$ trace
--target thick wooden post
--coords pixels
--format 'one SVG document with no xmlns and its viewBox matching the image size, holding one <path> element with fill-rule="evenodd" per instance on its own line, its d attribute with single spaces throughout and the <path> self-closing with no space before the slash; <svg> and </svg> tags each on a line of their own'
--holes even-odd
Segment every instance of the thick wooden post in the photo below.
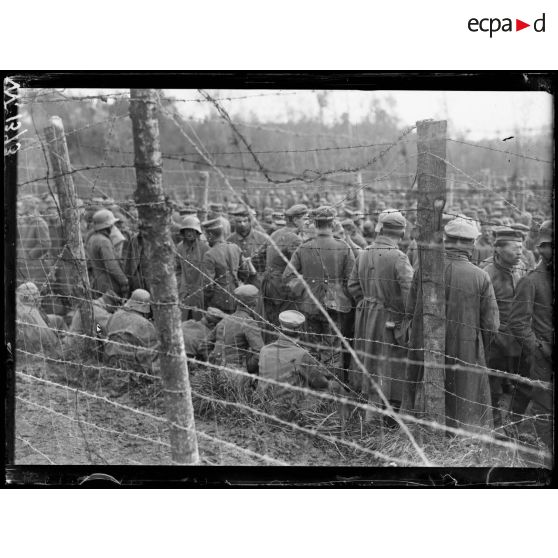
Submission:
<svg viewBox="0 0 558 558">
<path fill-rule="evenodd" d="M 79 307 L 83 330 L 89 338 L 85 338 L 85 347 L 87 351 L 94 348 L 95 342 L 94 318 L 86 259 L 80 225 L 80 215 L 83 208 L 79 206 L 71 171 L 71 167 L 64 129 L 62 119 L 57 116 L 52 116 L 49 120 L 49 126 L 44 129 L 50 161 L 58 196 L 63 241 L 65 246 L 61 260 L 64 270 L 64 278 L 66 282 L 65 291 L 71 293 L 72 298 L 71 303 L 72 308 Z"/>
<path fill-rule="evenodd" d="M 171 209 L 162 187 L 162 159 L 160 149 L 156 91 L 149 89 L 131 89 L 130 115 L 132 121 L 137 185 L 135 197 L 138 207 L 141 232 L 145 241 L 146 259 L 149 263 L 148 272 L 154 311 L 154 319 L 159 332 L 160 344 L 160 369 L 165 393 L 167 417 L 170 424 L 170 436 L 172 459 L 175 464 L 195 464 L 199 462 L 198 450 L 186 357 L 181 325 L 181 316 L 178 304 L 174 246 L 171 236 Z"/>
<path fill-rule="evenodd" d="M 445 321 L 446 317 L 445 302 L 443 236 L 442 229 L 442 214 L 446 199 L 446 139 L 447 121 L 438 121 L 426 120 L 417 122 L 417 138 L 418 160 L 417 164 L 418 198 L 417 210 L 420 282 L 422 297 L 424 344 L 424 378 L 418 394 L 418 409 L 429 419 L 445 425 Z"/>
</svg>

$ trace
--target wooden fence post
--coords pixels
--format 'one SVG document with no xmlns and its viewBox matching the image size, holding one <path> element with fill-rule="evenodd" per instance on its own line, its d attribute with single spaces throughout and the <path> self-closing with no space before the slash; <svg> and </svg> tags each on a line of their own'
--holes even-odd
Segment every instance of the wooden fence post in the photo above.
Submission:
<svg viewBox="0 0 558 558">
<path fill-rule="evenodd" d="M 83 209 L 79 206 L 71 171 L 71 167 L 63 123 L 60 117 L 52 116 L 49 120 L 49 125 L 44 129 L 50 161 L 53 172 L 58 198 L 61 221 L 62 238 L 65 246 L 60 262 L 63 266 L 65 283 L 64 290 L 76 298 L 71 301 L 72 308 L 79 308 L 84 333 L 89 337 L 85 339 L 85 351 L 92 350 L 95 346 L 94 318 L 86 259 L 80 225 L 80 214 Z"/>
<path fill-rule="evenodd" d="M 148 276 L 153 301 L 154 315 L 160 338 L 160 368 L 165 395 L 167 416 L 170 426 L 170 436 L 172 459 L 175 464 L 198 464 L 199 458 L 194 417 L 178 300 L 175 266 L 174 245 L 171 236 L 171 209 L 162 187 L 162 159 L 160 148 L 156 90 L 149 89 L 131 89 L 130 116 L 132 121 L 137 187 L 135 196 L 140 220 L 140 229 L 145 242 L 146 259 L 149 263 Z"/>
<path fill-rule="evenodd" d="M 446 139 L 447 121 L 438 121 L 427 120 L 417 122 L 417 140 L 418 158 L 417 165 L 418 199 L 417 210 L 420 282 L 422 297 L 424 344 L 424 372 L 423 381 L 418 393 L 418 411 L 422 412 L 426 418 L 445 425 L 445 338 L 446 334 L 445 321 L 446 317 L 445 302 L 443 235 L 442 230 L 442 216 L 446 198 Z"/>
</svg>

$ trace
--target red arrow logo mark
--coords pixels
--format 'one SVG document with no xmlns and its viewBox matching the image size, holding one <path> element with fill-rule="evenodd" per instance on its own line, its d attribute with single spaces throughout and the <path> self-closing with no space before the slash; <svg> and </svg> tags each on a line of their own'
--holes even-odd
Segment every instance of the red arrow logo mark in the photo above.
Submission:
<svg viewBox="0 0 558 558">
<path fill-rule="evenodd" d="M 530 27 L 530 24 L 523 22 L 522 20 L 516 19 L 516 31 L 519 31 L 528 27 Z"/>
</svg>

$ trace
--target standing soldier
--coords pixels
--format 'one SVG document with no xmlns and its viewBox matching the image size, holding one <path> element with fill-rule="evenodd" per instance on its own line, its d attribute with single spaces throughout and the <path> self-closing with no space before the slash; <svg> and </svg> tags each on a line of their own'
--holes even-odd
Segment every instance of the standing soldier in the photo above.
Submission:
<svg viewBox="0 0 558 558">
<path fill-rule="evenodd" d="M 231 233 L 231 225 L 228 219 L 224 215 L 224 209 L 222 203 L 210 203 L 209 210 L 207 218 L 208 220 L 219 219 L 222 225 L 223 229 L 223 234 L 224 238 L 228 238 Z"/>
<path fill-rule="evenodd" d="M 106 208 L 95 212 L 92 219 L 93 231 L 87 242 L 86 250 L 92 273 L 92 281 L 91 288 L 99 296 L 112 289 L 118 296 L 126 297 L 128 292 L 128 280 L 121 267 L 120 262 L 115 253 L 110 234 L 116 220 L 112 212 Z"/>
<path fill-rule="evenodd" d="M 510 312 L 508 322 L 509 329 L 521 346 L 530 363 L 529 376 L 534 380 L 553 383 L 552 352 L 554 344 L 553 319 L 553 222 L 546 221 L 541 225 L 537 247 L 542 259 L 535 269 L 522 279 L 517 286 L 516 293 Z M 532 402 L 532 412 L 535 417 L 535 428 L 538 436 L 545 445 L 548 451 L 552 451 L 553 409 L 553 397 L 552 386 L 548 389 L 534 385 L 527 393 Z M 549 459 L 544 465 L 551 467 L 553 463 Z"/>
<path fill-rule="evenodd" d="M 485 350 L 490 346 L 491 337 L 499 330 L 498 308 L 490 278 L 485 271 L 472 264 L 470 260 L 478 230 L 468 219 L 458 218 L 449 222 L 444 228 L 445 235 L 444 242 L 445 251 L 444 278 L 446 300 L 445 381 L 445 391 L 446 425 L 457 428 L 468 428 L 475 431 L 491 430 L 493 426 L 489 378 L 487 371 L 482 369 L 486 366 Z M 406 314 L 412 318 L 412 331 L 410 347 L 411 362 L 407 367 L 405 389 L 402 408 L 411 410 L 420 407 L 419 401 L 415 398 L 417 386 L 423 379 L 423 365 L 414 363 L 419 359 L 424 346 L 422 297 L 418 294 L 420 271 L 415 274 L 406 306 Z M 468 370 L 469 366 L 475 370 Z"/>
<path fill-rule="evenodd" d="M 204 287 L 204 301 L 206 307 L 212 306 L 230 314 L 235 310 L 235 302 L 232 292 L 239 286 L 239 269 L 242 263 L 242 252 L 238 246 L 224 240 L 222 223 L 220 219 L 214 219 L 203 223 L 203 225 L 210 248 L 205 253 L 203 257 Z"/>
<path fill-rule="evenodd" d="M 312 215 L 316 228 L 316 237 L 302 243 L 294 253 L 290 263 L 285 269 L 283 277 L 285 283 L 297 299 L 299 310 L 307 316 L 308 331 L 317 347 L 319 358 L 322 362 L 333 368 L 339 379 L 343 380 L 341 341 L 320 309 L 309 295 L 310 291 L 323 309 L 327 311 L 330 317 L 338 327 L 342 327 L 342 315 L 349 312 L 353 305 L 347 289 L 347 284 L 355 259 L 351 249 L 346 242 L 333 238 L 333 231 L 336 212 L 332 206 L 322 206 L 313 211 Z M 304 281 L 300 281 L 294 272 L 301 274 Z"/>
<path fill-rule="evenodd" d="M 235 232 L 230 235 L 227 239 L 228 242 L 236 244 L 241 250 L 244 258 L 248 264 L 246 270 L 242 270 L 239 278 L 245 283 L 252 284 L 259 288 L 261 284 L 262 275 L 265 268 L 265 257 L 267 245 L 267 240 L 264 234 L 258 231 L 253 229 L 251 216 L 248 211 L 243 205 L 230 213 L 234 216 L 235 226 Z"/>
<path fill-rule="evenodd" d="M 200 222 L 196 216 L 185 216 L 179 225 L 180 236 L 181 240 L 177 247 L 177 255 L 179 276 L 178 281 L 178 289 L 180 302 L 182 309 L 182 321 L 190 318 L 199 319 L 200 315 L 199 309 L 204 309 L 203 290 L 204 286 L 203 273 L 203 258 L 209 247 L 206 241 L 201 238 L 202 232 Z"/>
<path fill-rule="evenodd" d="M 499 311 L 500 329 L 489 348 L 489 355 L 488 364 L 490 368 L 517 374 L 519 370 L 520 348 L 508 331 L 507 327 L 509 314 L 517 285 L 522 275 L 521 271 L 517 267 L 520 262 L 522 245 L 521 233 L 508 227 L 499 227 L 495 232 L 493 261 L 484 268 L 491 280 L 494 290 Z M 502 414 L 500 408 L 500 401 L 505 388 L 509 385 L 503 378 L 495 375 L 489 375 L 493 410 L 494 428 L 499 430 L 502 426 Z"/>
<path fill-rule="evenodd" d="M 482 268 L 486 264 L 486 260 L 491 257 L 493 253 L 492 238 L 492 226 L 485 222 L 481 224 L 481 234 L 474 246 L 472 257 L 471 261 L 476 265 Z"/>
<path fill-rule="evenodd" d="M 268 245 L 266 256 L 266 271 L 262 284 L 262 294 L 264 302 L 266 319 L 275 326 L 279 325 L 278 318 L 280 312 L 295 308 L 295 303 L 283 280 L 283 273 L 287 265 L 285 259 L 289 262 L 293 254 L 303 241 L 300 235 L 307 219 L 308 209 L 305 205 L 297 204 L 288 209 L 285 214 L 287 220 L 285 227 L 274 232 L 271 236 L 273 242 Z"/>
<path fill-rule="evenodd" d="M 387 398 L 396 409 L 400 407 L 402 395 L 402 384 L 405 374 L 405 363 L 406 351 L 403 347 L 400 333 L 405 311 L 405 304 L 413 276 L 413 269 L 407 257 L 397 246 L 404 234 L 407 221 L 399 211 L 387 210 L 380 214 L 377 228 L 379 233 L 372 245 L 361 252 L 353 269 L 348 286 L 350 293 L 357 303 L 355 331 L 355 351 L 359 359 Z M 367 394 L 370 403 L 378 405 L 380 401 L 379 396 L 368 378 L 363 376 L 362 368 L 353 362 L 352 381 L 354 388 Z"/>
<path fill-rule="evenodd" d="M 530 227 L 522 223 L 513 223 L 511 226 L 512 229 L 519 232 L 521 236 L 522 246 L 522 254 L 521 258 L 522 266 L 525 270 L 525 274 L 530 271 L 532 271 L 536 267 L 537 263 L 535 256 L 533 252 L 527 248 L 526 243 L 527 237 L 529 233 Z"/>
<path fill-rule="evenodd" d="M 277 228 L 274 223 L 273 218 L 274 213 L 273 209 L 269 207 L 264 207 L 262 214 L 262 218 L 261 225 L 265 232 L 270 236 Z"/>
</svg>

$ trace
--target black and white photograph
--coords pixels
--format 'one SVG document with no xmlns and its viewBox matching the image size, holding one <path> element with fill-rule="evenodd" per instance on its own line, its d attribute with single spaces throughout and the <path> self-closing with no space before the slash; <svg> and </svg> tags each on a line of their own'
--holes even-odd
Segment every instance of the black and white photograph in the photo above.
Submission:
<svg viewBox="0 0 558 558">
<path fill-rule="evenodd" d="M 554 97 L 545 87 L 492 88 L 479 77 L 468 86 L 447 88 L 432 75 L 428 85 L 362 80 L 327 82 L 302 76 L 270 88 L 263 78 L 217 84 L 204 76 L 190 77 L 187 87 L 144 77 L 141 87 L 102 87 L 104 81 L 36 87 L 31 79 L 15 75 L 4 80 L 6 174 L 13 203 L 6 203 L 6 340 L 9 351 L 12 440 L 8 440 L 9 462 L 15 466 L 243 466 L 256 479 L 267 467 L 374 468 L 379 478 L 391 468 L 421 468 L 539 470 L 542 479 L 552 471 L 554 444 L 554 273 Z"/>
</svg>

